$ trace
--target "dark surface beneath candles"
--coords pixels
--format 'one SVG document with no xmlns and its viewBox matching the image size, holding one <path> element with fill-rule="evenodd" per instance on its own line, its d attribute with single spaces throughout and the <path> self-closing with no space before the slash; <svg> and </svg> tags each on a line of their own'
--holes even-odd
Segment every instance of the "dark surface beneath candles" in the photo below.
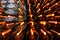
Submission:
<svg viewBox="0 0 60 40">
<path fill-rule="evenodd" d="M 0 0 L 0 40 L 60 40 L 60 0 Z"/>
</svg>

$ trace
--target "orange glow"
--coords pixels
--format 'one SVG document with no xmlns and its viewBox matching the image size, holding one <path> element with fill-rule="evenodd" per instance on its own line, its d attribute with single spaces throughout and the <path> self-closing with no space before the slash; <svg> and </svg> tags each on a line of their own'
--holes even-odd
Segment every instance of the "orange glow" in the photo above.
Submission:
<svg viewBox="0 0 60 40">
<path fill-rule="evenodd" d="M 17 34 L 17 36 L 22 32 L 22 28 Z"/>
<path fill-rule="evenodd" d="M 7 26 L 8 28 L 8 24 L 6 24 Z"/>
<path fill-rule="evenodd" d="M 42 8 L 44 8 L 50 4 L 48 3 Z"/>
<path fill-rule="evenodd" d="M 27 0 L 27 4 L 31 3 L 30 2 L 30 0 Z"/>
<path fill-rule="evenodd" d="M 36 9 L 39 7 L 40 3 L 38 3 L 36 7 Z"/>
<path fill-rule="evenodd" d="M 49 14 L 45 17 L 54 16 L 54 14 L 53 14 Z"/>
<path fill-rule="evenodd" d="M 58 35 L 60 35 L 60 33 L 56 31 L 51 29 L 51 31 L 57 34 Z"/>
<path fill-rule="evenodd" d="M 38 17 L 42 17 L 42 14 L 38 16 Z"/>
<path fill-rule="evenodd" d="M 23 13 L 22 10 L 24 9 L 18 8 L 21 13 Z"/>
<path fill-rule="evenodd" d="M 19 18 L 22 18 L 24 16 L 19 15 Z"/>
<path fill-rule="evenodd" d="M 46 12 L 51 11 L 51 8 L 48 8 L 50 9 L 43 11 Z"/>
<path fill-rule="evenodd" d="M 40 21 L 40 24 L 46 25 L 46 21 Z"/>
<path fill-rule="evenodd" d="M 57 3 L 56 3 L 49 8 L 51 8 L 59 4 Z"/>
<path fill-rule="evenodd" d="M 41 31 L 45 36 L 46 34 L 47 33 L 43 31 L 43 30 L 42 28 Z"/>
<path fill-rule="evenodd" d="M 0 15 L 1 18 L 5 18 L 7 16 L 4 16 Z"/>
<path fill-rule="evenodd" d="M 12 30 L 10 29 L 4 32 L 2 32 L 2 34 L 3 36 L 10 32 Z"/>
<path fill-rule="evenodd" d="M 48 21 L 49 23 L 53 23 L 57 24 L 57 21 Z"/>
<path fill-rule="evenodd" d="M 37 12 L 38 13 L 41 9 L 38 9 Z"/>
<path fill-rule="evenodd" d="M 23 25 L 24 23 L 25 22 L 21 22 L 20 25 Z"/>
<path fill-rule="evenodd" d="M 34 24 L 34 22 L 32 21 L 28 22 L 31 23 L 33 26 Z"/>
<path fill-rule="evenodd" d="M 57 0 L 53 0 L 49 3 L 52 4 Z"/>
<path fill-rule="evenodd" d="M 33 15 L 31 14 L 28 15 L 31 17 L 33 17 Z"/>
<path fill-rule="evenodd" d="M 5 24 L 7 22 L 0 22 L 0 24 Z"/>
<path fill-rule="evenodd" d="M 7 16 L 10 17 L 10 15 Z"/>
<path fill-rule="evenodd" d="M 32 28 L 31 31 L 31 35 L 33 35 L 34 34 Z"/>
</svg>

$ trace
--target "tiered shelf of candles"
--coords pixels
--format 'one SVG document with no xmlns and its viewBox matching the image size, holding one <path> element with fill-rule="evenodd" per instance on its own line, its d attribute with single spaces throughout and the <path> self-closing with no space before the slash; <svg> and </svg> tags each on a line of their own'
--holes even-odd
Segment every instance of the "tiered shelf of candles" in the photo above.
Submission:
<svg viewBox="0 0 60 40">
<path fill-rule="evenodd" d="M 2 0 L 0 4 L 0 40 L 60 40 L 60 0 L 5 0 L 7 1 Z"/>
</svg>

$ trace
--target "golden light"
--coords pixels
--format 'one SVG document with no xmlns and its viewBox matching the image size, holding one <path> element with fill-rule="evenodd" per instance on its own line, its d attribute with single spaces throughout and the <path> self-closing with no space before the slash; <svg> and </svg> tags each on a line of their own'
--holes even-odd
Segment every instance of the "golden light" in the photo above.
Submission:
<svg viewBox="0 0 60 40">
<path fill-rule="evenodd" d="M 50 30 L 60 36 L 60 33 L 52 29 Z"/>
<path fill-rule="evenodd" d="M 8 17 L 11 17 L 9 14 Z"/>
<path fill-rule="evenodd" d="M 38 13 L 41 9 L 38 9 L 37 12 Z"/>
<path fill-rule="evenodd" d="M 11 30 L 10 28 L 9 30 L 2 32 L 2 34 L 3 36 L 10 32 Z"/>
<path fill-rule="evenodd" d="M 32 21 L 28 22 L 31 23 L 33 26 L 34 24 L 34 22 Z"/>
<path fill-rule="evenodd" d="M 8 26 L 10 24 L 6 24 L 8 28 Z"/>
<path fill-rule="evenodd" d="M 46 25 L 46 21 L 40 21 L 40 24 Z"/>
<path fill-rule="evenodd" d="M 17 34 L 17 36 L 22 32 L 22 28 Z"/>
<path fill-rule="evenodd" d="M 51 8 L 47 9 L 50 10 L 51 10 Z"/>
<path fill-rule="evenodd" d="M 32 36 L 34 34 L 32 28 L 31 31 Z"/>
<path fill-rule="evenodd" d="M 53 23 L 57 24 L 57 21 L 48 21 L 49 23 Z"/>
<path fill-rule="evenodd" d="M 33 17 L 33 15 L 31 14 L 28 15 L 31 17 Z"/>
<path fill-rule="evenodd" d="M 54 14 L 48 14 L 46 17 L 54 16 Z"/>
<path fill-rule="evenodd" d="M 44 31 L 42 30 L 44 29 L 40 29 L 43 34 L 46 35 L 46 32 Z"/>
<path fill-rule="evenodd" d="M 44 8 L 50 4 L 48 3 L 42 8 Z"/>
<path fill-rule="evenodd" d="M 18 9 L 22 14 L 22 9 L 18 8 Z"/>
<path fill-rule="evenodd" d="M 36 7 L 36 9 L 39 7 L 40 3 L 38 3 Z"/>
<path fill-rule="evenodd" d="M 42 14 L 38 16 L 38 17 L 42 17 Z"/>
<path fill-rule="evenodd" d="M 21 22 L 20 25 L 23 25 L 24 23 L 25 22 Z"/>
<path fill-rule="evenodd" d="M 22 18 L 24 16 L 19 15 L 19 18 Z"/>
</svg>

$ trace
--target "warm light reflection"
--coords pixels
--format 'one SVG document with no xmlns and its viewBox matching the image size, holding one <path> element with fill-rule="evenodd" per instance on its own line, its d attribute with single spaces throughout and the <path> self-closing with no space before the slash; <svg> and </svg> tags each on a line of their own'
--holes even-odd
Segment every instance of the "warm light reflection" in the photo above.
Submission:
<svg viewBox="0 0 60 40">
<path fill-rule="evenodd" d="M 20 25 L 23 25 L 24 23 L 25 22 L 21 22 Z"/>
<path fill-rule="evenodd" d="M 49 8 L 53 8 L 53 7 L 58 5 L 58 3 L 56 3 Z"/>
<path fill-rule="evenodd" d="M 11 30 L 10 28 L 9 30 L 2 32 L 2 34 L 3 36 L 10 32 Z"/>
<path fill-rule="evenodd" d="M 31 23 L 33 26 L 34 24 L 34 22 L 32 21 L 28 22 Z"/>
<path fill-rule="evenodd" d="M 7 22 L 0 22 L 0 24 L 5 24 Z"/>
<path fill-rule="evenodd" d="M 6 24 L 8 28 L 9 25 L 10 24 Z"/>
<path fill-rule="evenodd" d="M 44 8 L 50 4 L 48 3 L 42 8 Z"/>
<path fill-rule="evenodd" d="M 37 12 L 38 13 L 41 9 L 38 9 Z"/>
<path fill-rule="evenodd" d="M 42 29 L 40 29 L 43 34 L 46 35 L 46 32 Z"/>
<path fill-rule="evenodd" d="M 57 24 L 57 21 L 48 21 L 49 23 L 53 23 Z"/>
<path fill-rule="evenodd" d="M 23 18 L 23 16 L 19 15 L 19 18 Z"/>
<path fill-rule="evenodd" d="M 38 3 L 36 7 L 36 9 L 39 7 L 40 3 Z"/>
<path fill-rule="evenodd" d="M 34 34 L 32 28 L 31 31 L 31 35 L 33 35 Z"/>
<path fill-rule="evenodd" d="M 28 15 L 31 17 L 33 17 L 33 15 L 31 14 Z"/>
<path fill-rule="evenodd" d="M 21 31 L 22 33 L 22 28 L 17 34 L 17 36 L 20 35 Z"/>
<path fill-rule="evenodd" d="M 40 24 L 46 25 L 46 21 L 40 21 Z"/>
<path fill-rule="evenodd" d="M 60 33 L 52 29 L 50 30 L 58 35 L 60 35 Z"/>
<path fill-rule="evenodd" d="M 54 16 L 54 14 L 48 14 L 46 17 Z"/>
<path fill-rule="evenodd" d="M 42 17 L 42 14 L 38 16 L 38 17 Z"/>
</svg>

